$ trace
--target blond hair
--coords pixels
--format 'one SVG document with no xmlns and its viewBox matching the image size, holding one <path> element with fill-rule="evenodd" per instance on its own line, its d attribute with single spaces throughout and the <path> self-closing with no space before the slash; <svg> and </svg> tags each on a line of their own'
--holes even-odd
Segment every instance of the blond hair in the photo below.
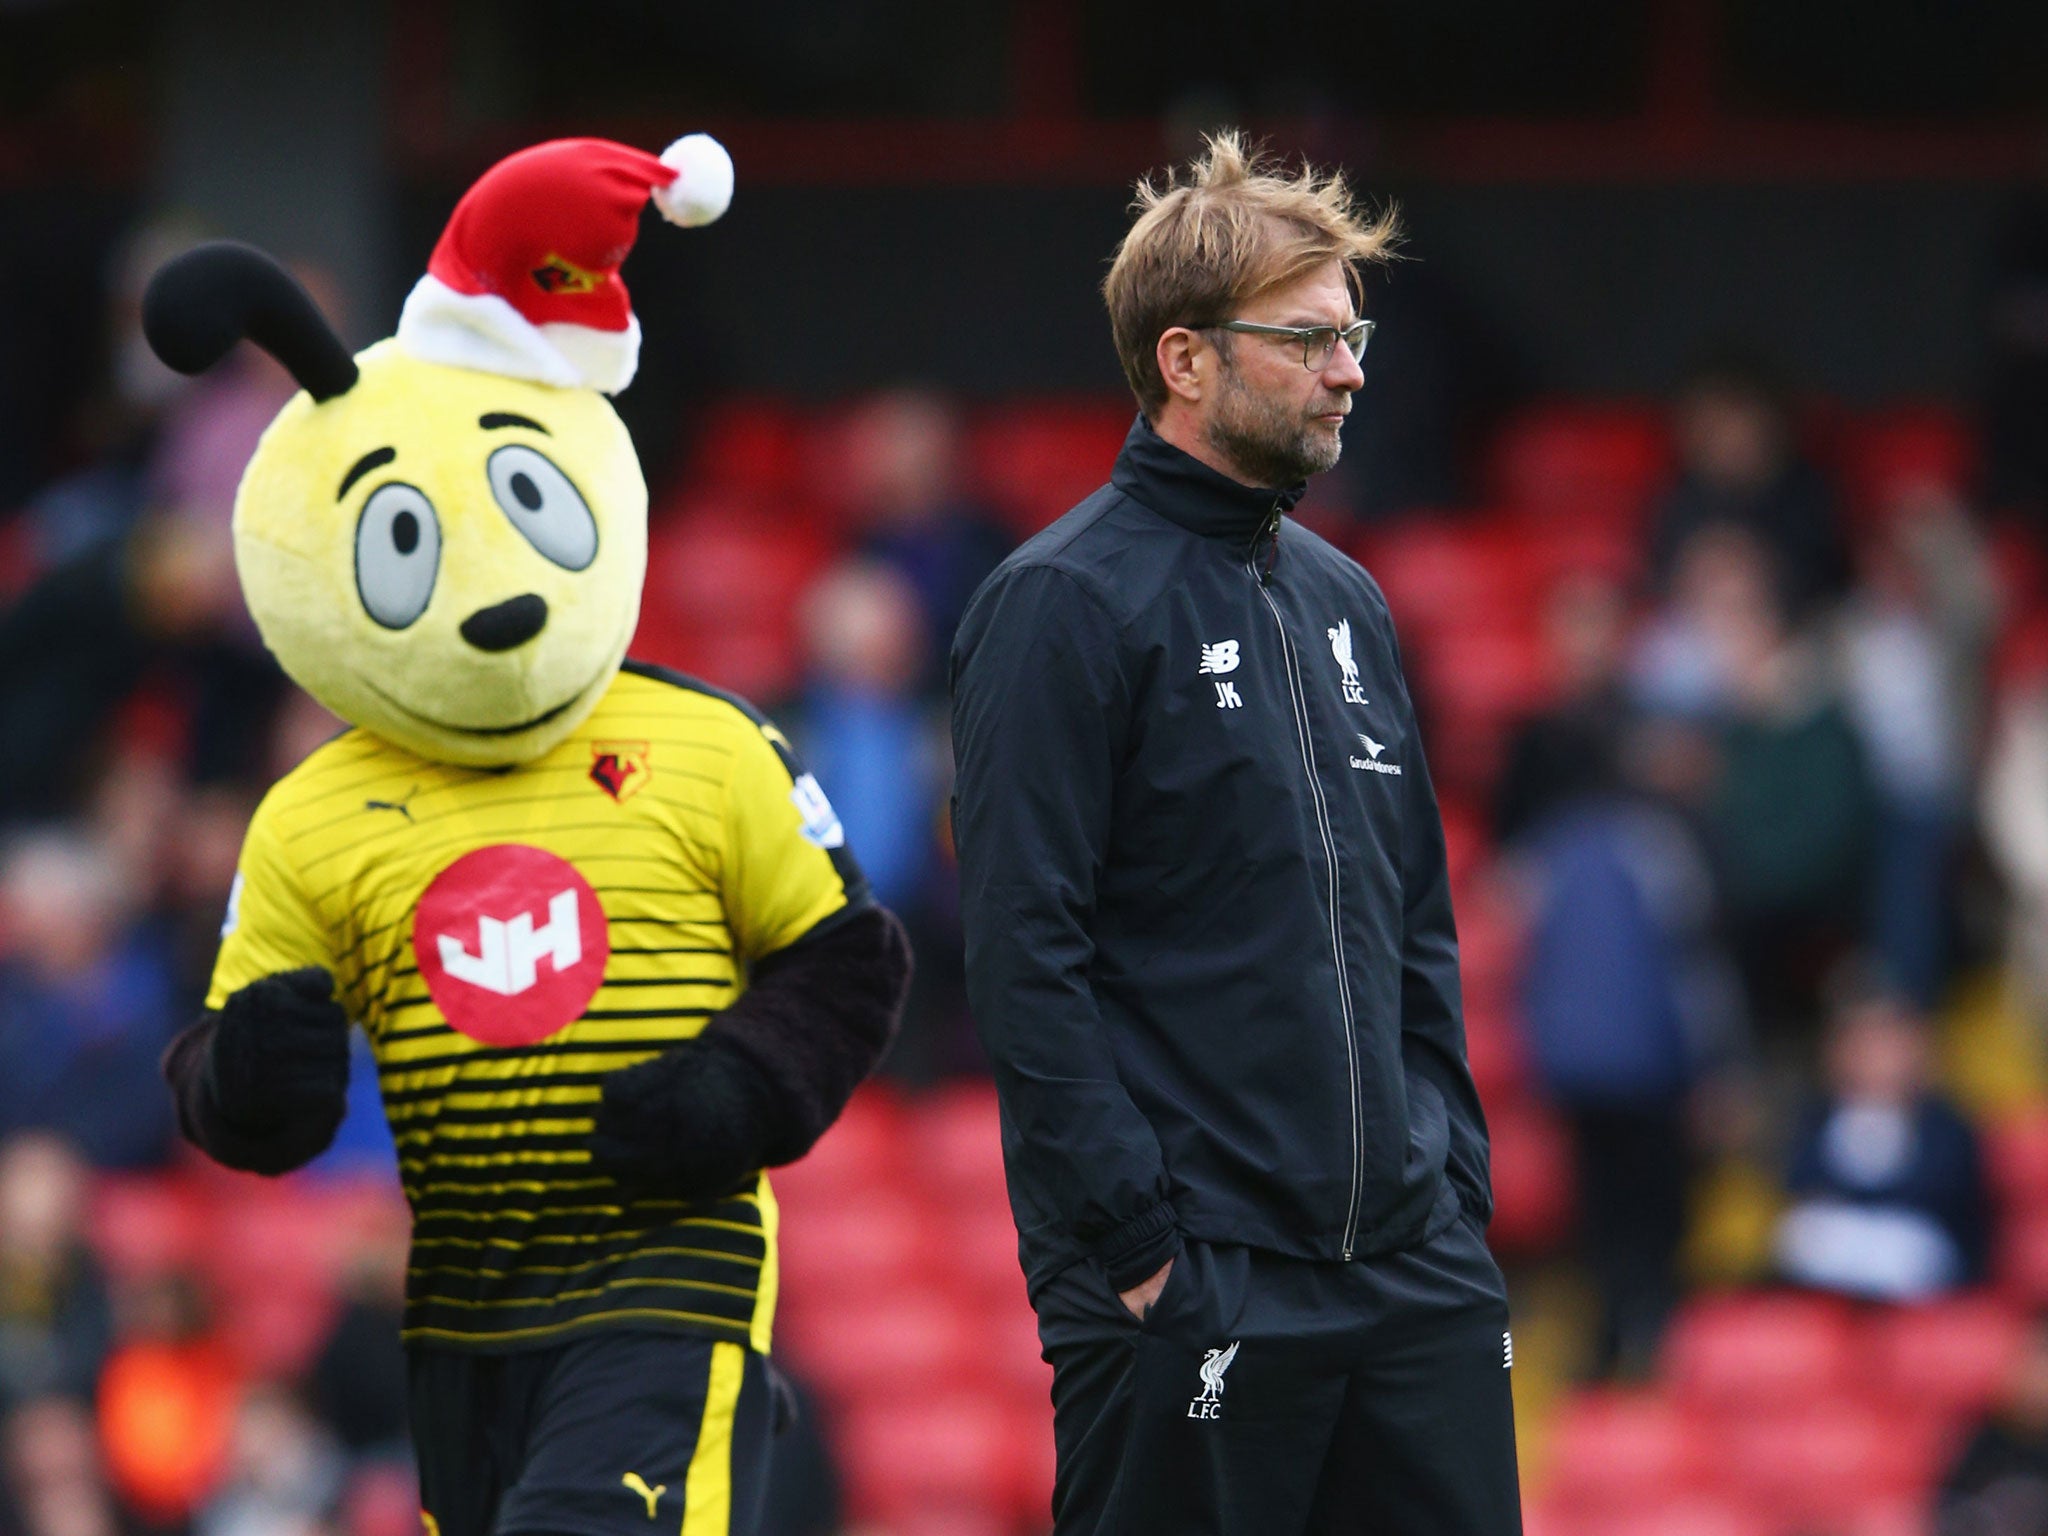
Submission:
<svg viewBox="0 0 2048 1536">
<path fill-rule="evenodd" d="M 1373 219 L 1355 201 L 1341 172 L 1323 172 L 1305 163 L 1290 175 L 1232 129 L 1204 137 L 1204 150 L 1182 176 L 1177 169 L 1139 181 L 1131 207 L 1137 218 L 1119 246 L 1102 286 L 1117 350 L 1128 382 L 1149 417 L 1168 397 L 1155 354 L 1159 336 L 1170 327 L 1214 325 L 1260 295 L 1295 281 L 1333 259 L 1341 263 L 1356 299 L 1358 264 L 1388 259 L 1398 233 L 1393 210 Z"/>
</svg>

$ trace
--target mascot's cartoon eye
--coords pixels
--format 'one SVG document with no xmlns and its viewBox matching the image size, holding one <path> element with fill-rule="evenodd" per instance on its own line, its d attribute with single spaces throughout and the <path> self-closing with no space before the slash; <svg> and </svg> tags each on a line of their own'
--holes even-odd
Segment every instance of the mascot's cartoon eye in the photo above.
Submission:
<svg viewBox="0 0 2048 1536">
<path fill-rule="evenodd" d="M 589 566 L 595 557 L 598 540 L 596 523 L 585 501 L 567 475 L 543 454 L 526 445 L 509 445 L 494 452 L 487 462 L 487 473 L 495 499 L 521 534 L 548 560 L 577 572 Z"/>
<path fill-rule="evenodd" d="M 359 520 L 356 542 L 356 572 L 359 595 L 367 612 L 381 627 L 403 630 L 419 618 L 428 605 L 436 581 L 441 540 L 438 519 L 431 502 L 418 489 L 400 482 L 379 487 L 368 499 Z"/>
</svg>

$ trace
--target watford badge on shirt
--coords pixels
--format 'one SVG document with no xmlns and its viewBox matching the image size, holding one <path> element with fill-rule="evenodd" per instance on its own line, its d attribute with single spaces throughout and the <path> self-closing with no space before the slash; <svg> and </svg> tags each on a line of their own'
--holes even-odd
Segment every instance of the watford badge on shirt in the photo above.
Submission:
<svg viewBox="0 0 2048 1536">
<path fill-rule="evenodd" d="M 640 790 L 651 777 L 651 743 L 643 741 L 598 741 L 592 743 L 593 761 L 589 777 L 617 802 L 624 802 Z"/>
</svg>

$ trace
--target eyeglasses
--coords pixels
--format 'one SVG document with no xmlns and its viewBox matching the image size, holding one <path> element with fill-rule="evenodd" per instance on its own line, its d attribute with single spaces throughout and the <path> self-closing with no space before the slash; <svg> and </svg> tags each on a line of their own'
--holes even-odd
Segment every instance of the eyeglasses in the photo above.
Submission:
<svg viewBox="0 0 2048 1536">
<path fill-rule="evenodd" d="M 1369 319 L 1361 319 L 1342 329 L 1331 326 L 1287 327 L 1240 320 L 1223 321 L 1201 329 L 1215 329 L 1241 333 L 1293 338 L 1302 344 L 1304 368 L 1319 374 L 1329 365 L 1340 337 L 1354 361 L 1361 361 L 1377 322 Z"/>
</svg>

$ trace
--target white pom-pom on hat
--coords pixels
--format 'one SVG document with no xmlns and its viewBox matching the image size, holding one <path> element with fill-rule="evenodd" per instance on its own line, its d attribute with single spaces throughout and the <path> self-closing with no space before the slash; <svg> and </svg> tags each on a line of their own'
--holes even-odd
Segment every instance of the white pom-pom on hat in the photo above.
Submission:
<svg viewBox="0 0 2048 1536">
<path fill-rule="evenodd" d="M 734 169 L 730 155 L 720 143 L 706 133 L 694 133 L 677 140 L 659 155 L 661 162 L 678 172 L 672 184 L 652 190 L 652 201 L 665 219 L 681 227 L 696 227 L 715 221 L 729 208 L 734 188 Z"/>
</svg>

